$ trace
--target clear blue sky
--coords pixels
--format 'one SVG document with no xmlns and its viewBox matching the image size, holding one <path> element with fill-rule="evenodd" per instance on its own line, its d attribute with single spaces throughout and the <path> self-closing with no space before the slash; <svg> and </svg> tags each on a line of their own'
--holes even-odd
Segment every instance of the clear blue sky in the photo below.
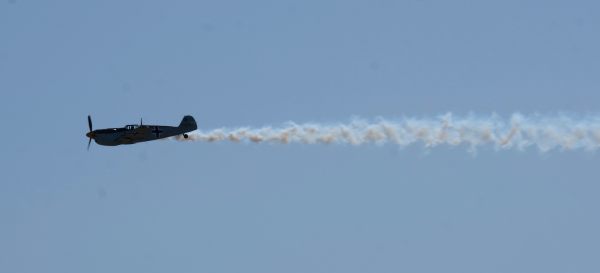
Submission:
<svg viewBox="0 0 600 273">
<path fill-rule="evenodd" d="M 600 4 L 596 1 L 464 1 L 419 0 L 415 1 L 68 1 L 0 0 L 0 113 L 3 130 L 0 147 L 0 272 L 345 272 L 600 272 L 599 159 L 597 153 L 480 150 L 475 157 L 462 148 L 436 148 L 383 146 L 238 144 L 159 141 L 111 148 L 95 145 L 86 152 L 86 115 L 93 114 L 95 128 L 118 126 L 143 120 L 152 124 L 178 124 L 184 114 L 193 114 L 201 128 L 276 125 L 287 121 L 306 122 L 348 121 L 353 115 L 366 118 L 478 113 L 597 113 L 600 106 Z"/>
</svg>

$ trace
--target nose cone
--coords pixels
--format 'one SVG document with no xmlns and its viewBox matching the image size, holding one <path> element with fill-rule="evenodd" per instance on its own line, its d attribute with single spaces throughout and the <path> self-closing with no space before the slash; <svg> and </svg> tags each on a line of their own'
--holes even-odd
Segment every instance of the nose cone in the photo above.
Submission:
<svg viewBox="0 0 600 273">
<path fill-rule="evenodd" d="M 89 138 L 94 138 L 95 137 L 95 133 L 93 132 L 89 132 L 85 135 Z"/>
</svg>

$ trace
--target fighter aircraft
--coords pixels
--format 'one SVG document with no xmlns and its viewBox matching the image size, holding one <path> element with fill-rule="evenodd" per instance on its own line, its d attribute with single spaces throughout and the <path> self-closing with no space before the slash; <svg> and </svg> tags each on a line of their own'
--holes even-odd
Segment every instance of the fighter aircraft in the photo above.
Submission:
<svg viewBox="0 0 600 273">
<path fill-rule="evenodd" d="M 180 135 L 187 139 L 188 137 L 188 133 L 197 129 L 197 124 L 192 116 L 185 116 L 178 127 L 171 126 L 151 125 L 144 125 L 140 119 L 140 125 L 127 125 L 122 128 L 113 128 L 93 130 L 91 116 L 88 115 L 88 121 L 89 131 L 86 135 L 89 139 L 87 148 L 89 150 L 92 139 L 98 144 L 108 146 L 115 146 L 123 144 L 131 144 L 165 138 Z"/>
</svg>

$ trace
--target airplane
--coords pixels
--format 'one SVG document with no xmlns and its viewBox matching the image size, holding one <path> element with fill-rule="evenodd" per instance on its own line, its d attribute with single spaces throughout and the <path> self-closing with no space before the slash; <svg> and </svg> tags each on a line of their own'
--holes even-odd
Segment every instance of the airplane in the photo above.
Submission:
<svg viewBox="0 0 600 273">
<path fill-rule="evenodd" d="M 127 125 L 122 128 L 112 128 L 93 130 L 92 125 L 92 120 L 90 115 L 88 115 L 88 121 L 89 131 L 86 135 L 89 139 L 87 148 L 89 150 L 92 139 L 99 145 L 110 146 L 115 146 L 125 144 L 132 144 L 180 135 L 187 139 L 189 136 L 186 134 L 197 129 L 197 124 L 193 117 L 189 115 L 185 116 L 177 127 L 172 126 L 150 125 L 144 125 L 141 119 L 139 125 Z"/>
</svg>

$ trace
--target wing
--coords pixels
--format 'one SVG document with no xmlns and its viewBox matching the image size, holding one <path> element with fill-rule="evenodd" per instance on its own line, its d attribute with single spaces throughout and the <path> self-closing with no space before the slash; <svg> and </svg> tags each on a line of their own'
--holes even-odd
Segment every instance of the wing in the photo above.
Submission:
<svg viewBox="0 0 600 273">
<path fill-rule="evenodd" d="M 151 140 L 152 139 L 150 135 L 150 129 L 146 127 L 140 127 L 135 129 L 124 132 L 125 133 L 116 140 L 120 142 L 127 144 L 131 144 L 143 141 Z"/>
</svg>

